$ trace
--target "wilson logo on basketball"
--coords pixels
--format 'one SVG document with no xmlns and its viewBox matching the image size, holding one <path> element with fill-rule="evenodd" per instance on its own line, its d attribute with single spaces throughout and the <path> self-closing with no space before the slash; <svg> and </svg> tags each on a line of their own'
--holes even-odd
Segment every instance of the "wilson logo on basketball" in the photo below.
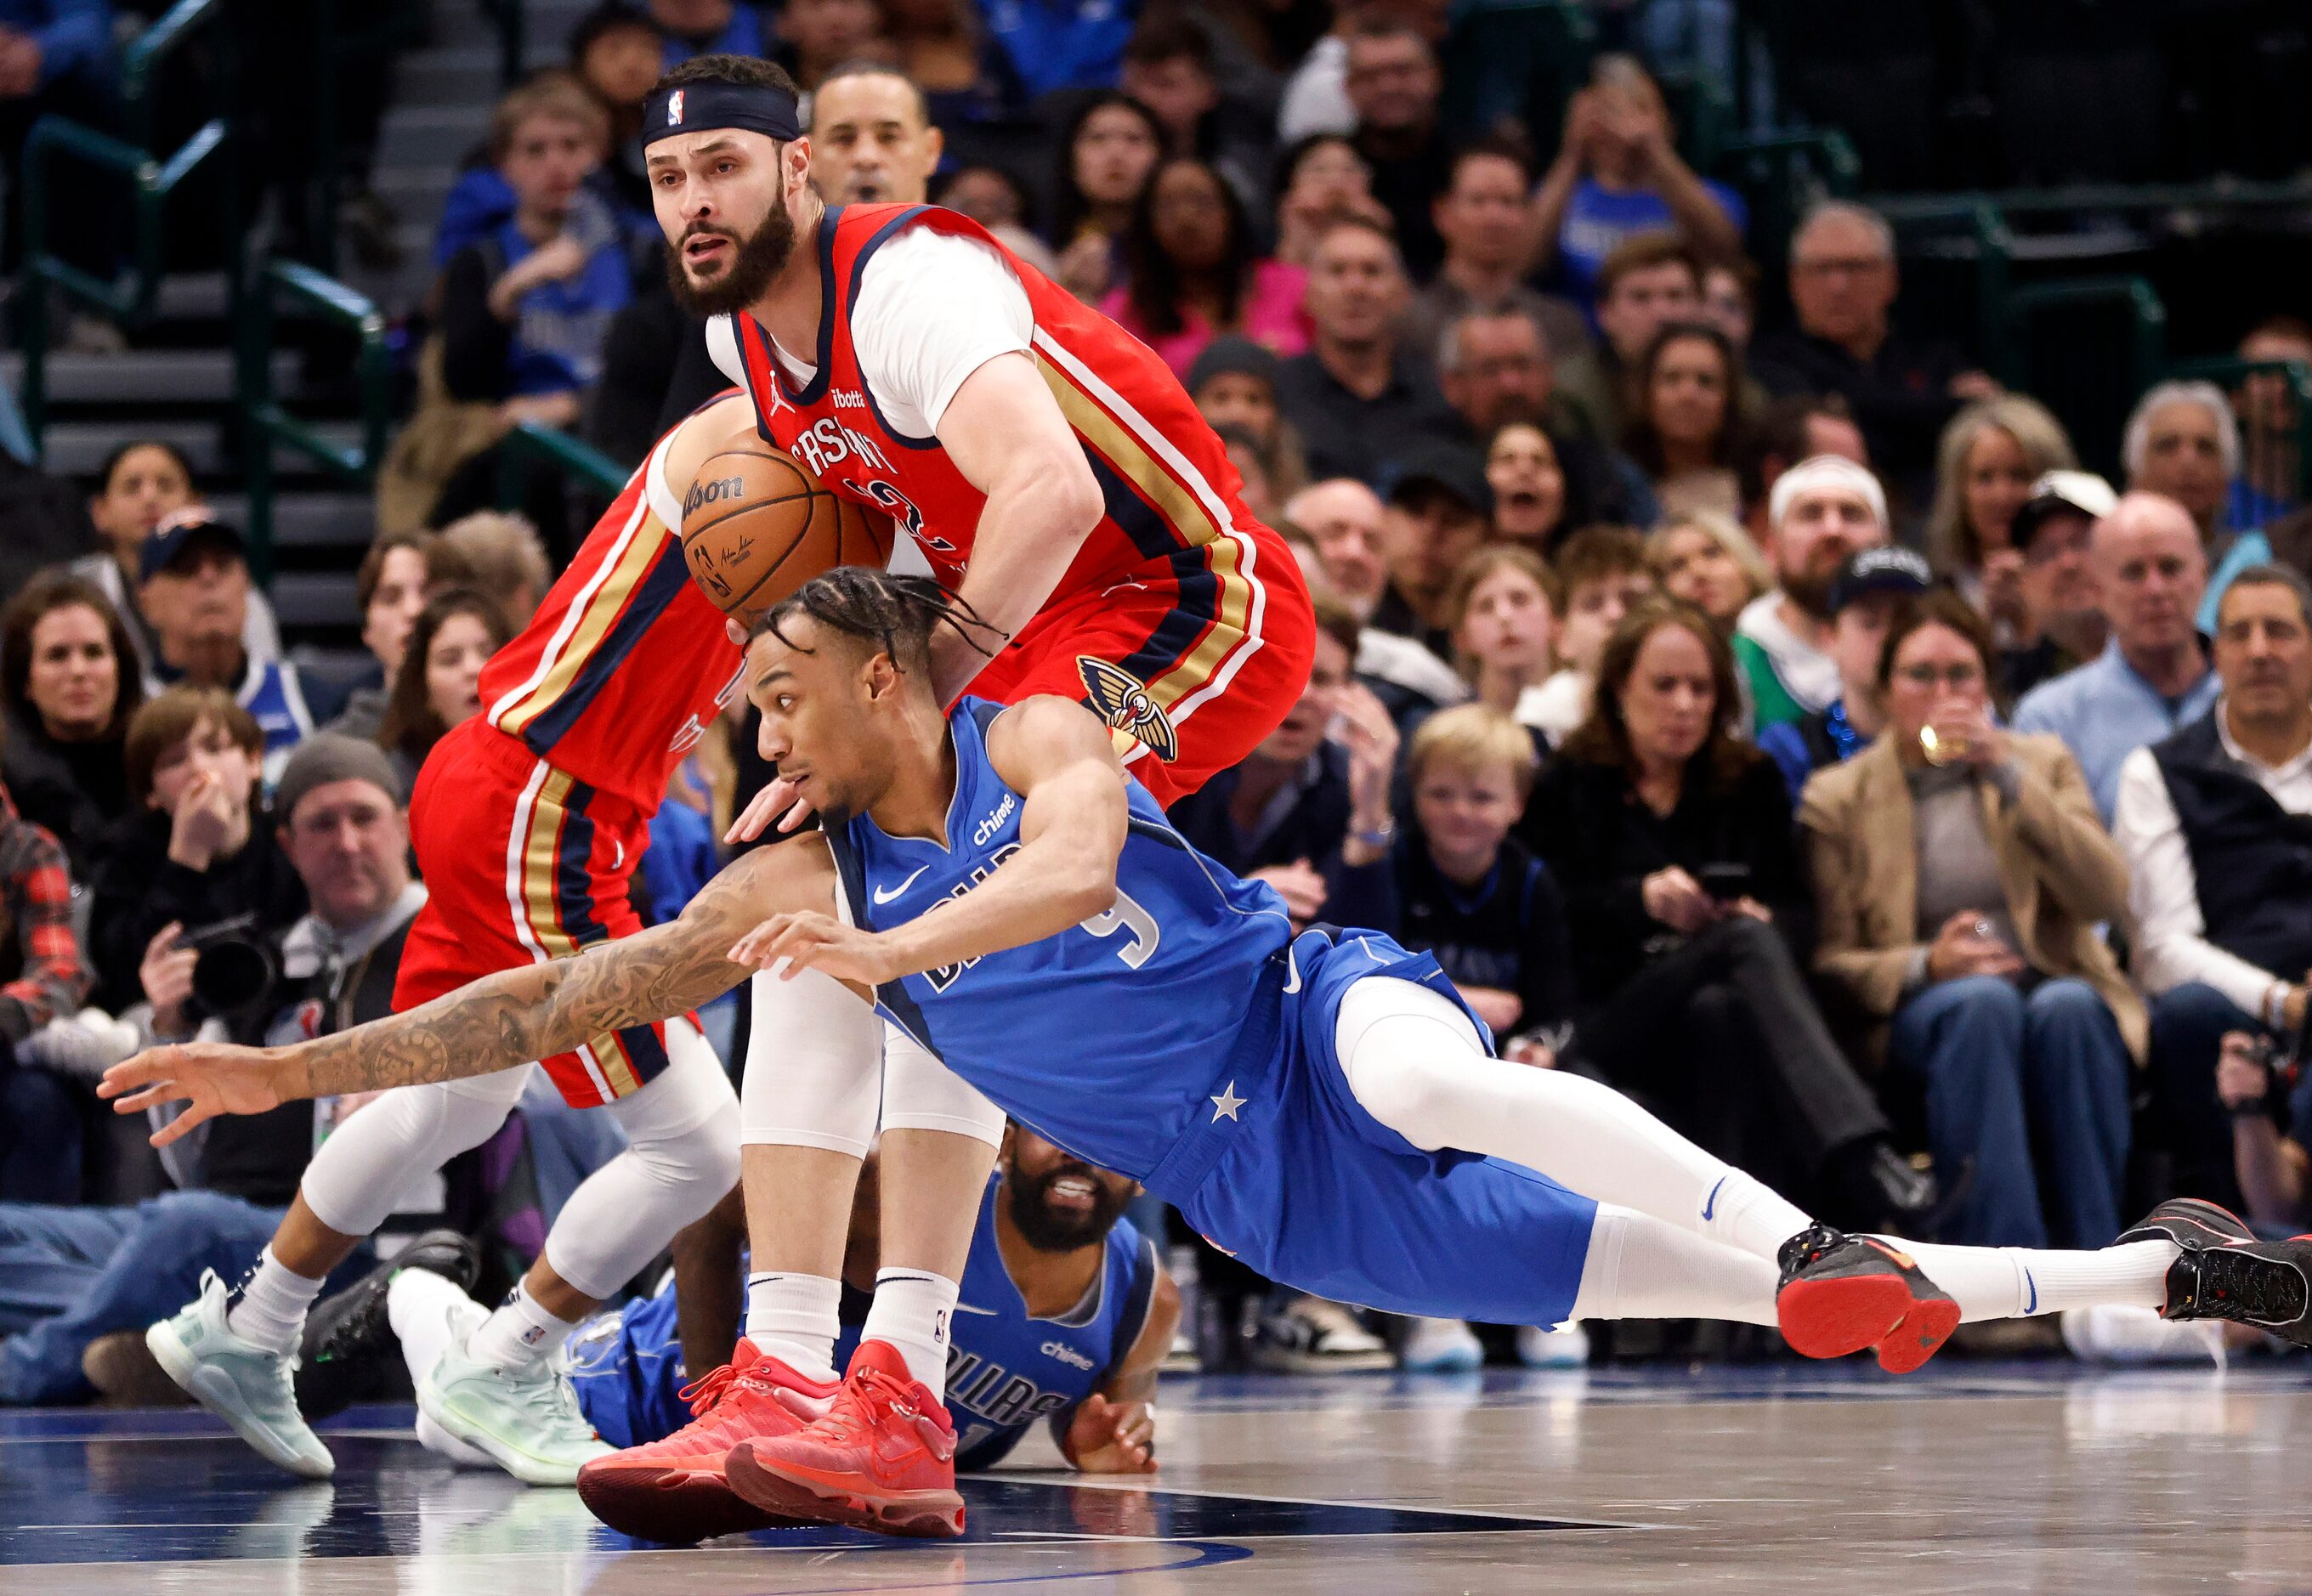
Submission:
<svg viewBox="0 0 2312 1596">
<path fill-rule="evenodd" d="M 725 499 L 735 499 L 740 494 L 743 484 L 741 478 L 734 476 L 708 481 L 698 481 L 694 483 L 684 501 L 683 510 L 686 517 L 701 507 Z"/>
</svg>

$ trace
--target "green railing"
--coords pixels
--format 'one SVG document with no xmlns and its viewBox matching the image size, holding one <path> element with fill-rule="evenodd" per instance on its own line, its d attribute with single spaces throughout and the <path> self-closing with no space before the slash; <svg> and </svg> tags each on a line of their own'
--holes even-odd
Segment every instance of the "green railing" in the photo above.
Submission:
<svg viewBox="0 0 2312 1596">
<path fill-rule="evenodd" d="M 0 382 L 0 449 L 22 464 L 29 466 L 37 464 L 37 456 L 28 430 L 14 395 L 4 382 Z"/>
<path fill-rule="evenodd" d="M 370 485 L 386 451 L 390 414 L 390 378 L 385 318 L 369 299 L 302 263 L 273 258 L 253 270 L 236 341 L 236 390 L 250 510 L 247 532 L 252 569 L 260 581 L 270 577 L 275 447 L 286 446 L 311 458 L 327 471 L 359 486 Z M 322 323 L 351 333 L 359 344 L 355 370 L 362 405 L 359 440 L 352 445 L 338 443 L 311 423 L 287 412 L 273 391 L 273 361 L 277 301 L 285 297 Z"/>
<path fill-rule="evenodd" d="M 2251 480 L 2268 479 L 2268 471 L 2283 470 L 2295 485 L 2294 498 L 2302 499 L 2312 485 L 2312 367 L 2296 361 L 2255 361 L 2231 357 L 2215 357 L 2172 362 L 2164 375 L 2172 379 L 2208 380 L 2245 397 L 2246 422 L 2242 426 L 2243 471 Z M 2261 405 L 2283 405 L 2284 431 L 2264 432 L 2255 424 L 2254 412 Z M 2278 392 L 2258 392 L 2248 386 L 2257 379 L 2277 379 Z M 2275 461 L 2263 457 L 2261 450 L 2285 450 L 2285 458 Z"/>
<path fill-rule="evenodd" d="M 580 485 L 615 496 L 623 490 L 632 473 L 585 442 L 568 434 L 531 421 L 516 424 L 501 439 L 496 501 L 503 510 L 521 508 L 530 468 L 542 466 L 575 479 Z"/>
<path fill-rule="evenodd" d="M 25 425 L 36 455 L 43 446 L 47 410 L 46 368 L 51 332 L 50 293 L 52 289 L 122 325 L 135 326 L 151 318 L 164 273 L 162 216 L 168 198 L 228 139 L 228 125 L 221 116 L 208 120 L 172 153 L 163 156 L 152 150 L 156 81 L 162 64 L 220 8 L 219 0 L 180 0 L 125 49 L 122 65 L 124 118 L 130 139 L 118 138 L 51 113 L 35 121 L 26 138 L 21 171 L 24 191 L 23 312 L 19 324 L 24 362 L 22 399 Z M 134 235 L 131 268 L 127 277 L 107 281 L 57 257 L 50 249 L 56 181 L 53 165 L 61 157 L 127 179 L 131 186 Z M 71 196 L 77 207 L 92 203 L 84 191 Z"/>
<path fill-rule="evenodd" d="M 2150 283 L 2140 276 L 2122 275 L 2043 283 L 2013 291 L 2005 300 L 2002 338 L 1995 344 L 1997 373 L 2007 385 L 2039 398 L 2062 419 L 2091 467 L 2113 475 L 2118 466 L 2116 445 L 2133 399 L 2164 375 L 2167 319 L 2165 306 Z"/>
</svg>

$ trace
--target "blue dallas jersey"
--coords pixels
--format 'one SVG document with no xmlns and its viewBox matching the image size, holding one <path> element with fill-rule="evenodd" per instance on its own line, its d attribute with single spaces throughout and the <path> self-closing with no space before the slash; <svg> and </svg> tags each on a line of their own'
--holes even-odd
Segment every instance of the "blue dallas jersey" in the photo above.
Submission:
<svg viewBox="0 0 2312 1596">
<path fill-rule="evenodd" d="M 1047 1418 L 1063 1426 L 1086 1396 L 1103 1386 L 1136 1341 L 1145 1322 L 1157 1277 L 1154 1244 L 1121 1217 L 1105 1238 L 1101 1269 L 1081 1303 L 1056 1319 L 1032 1318 L 1003 1262 L 994 1232 L 994 1204 L 1001 1200 L 1001 1179 L 991 1182 L 980 1213 L 952 1325 L 946 1402 L 959 1433 L 958 1468 L 985 1470 L 1003 1460 L 1034 1422 Z M 594 1316 L 573 1330 L 564 1344 L 581 1410 L 607 1443 L 622 1448 L 660 1439 L 690 1420 L 688 1407 L 677 1395 L 688 1380 L 682 1363 L 675 1293 L 670 1281 L 655 1295 Z M 843 1333 L 835 1360 L 838 1368 L 847 1365 L 870 1298 L 845 1289 Z"/>
<path fill-rule="evenodd" d="M 1274 985 L 1293 929 L 1280 897 L 1264 884 L 1238 880 L 1186 843 L 1140 784 L 1129 781 L 1130 830 L 1117 865 L 1117 900 L 1113 910 L 1053 938 L 886 984 L 877 993 L 883 1012 L 994 1100 L 1090 1164 L 1144 1180 L 1167 1148 L 1192 1127 L 1198 1087 L 1233 1051 L 1264 985 Z M 863 815 L 828 835 L 851 920 L 871 931 L 910 920 L 973 889 L 1019 849 L 1022 800 L 995 772 L 985 756 L 985 730 L 1005 706 L 966 697 L 950 714 L 958 782 L 948 816 L 948 848 L 928 840 L 890 837 Z M 1100 1109 L 1062 1131 L 1047 1112 L 1055 1088 Z"/>
<path fill-rule="evenodd" d="M 1570 1313 L 1588 1248 L 1596 1205 L 1528 1169 L 1452 1150 L 1423 1150 L 1376 1119 L 1356 1100 L 1336 1051 L 1339 1006 L 1351 988 L 1370 978 L 1406 981 L 1460 1003 L 1435 961 L 1373 933 L 1314 928 L 1295 938 L 1282 900 L 1265 885 L 1240 881 L 1183 842 L 1143 789 L 1128 781 L 1129 828 L 1117 863 L 1117 897 L 1112 910 L 1038 942 L 881 985 L 878 1008 L 1013 1117 L 1093 1164 L 1128 1174 L 1177 1207 L 1203 1234 L 1265 1277 L 1334 1298 L 1392 1311 L 1519 1324 L 1554 1325 Z M 958 781 L 948 815 L 948 844 L 889 836 L 863 815 L 828 830 L 844 911 L 869 931 L 909 920 L 974 889 L 1018 849 L 1022 800 L 992 769 L 984 739 L 1003 707 L 967 696 L 949 717 Z M 1481 1043 L 1491 1044 L 1482 1023 L 1460 1004 Z"/>
</svg>

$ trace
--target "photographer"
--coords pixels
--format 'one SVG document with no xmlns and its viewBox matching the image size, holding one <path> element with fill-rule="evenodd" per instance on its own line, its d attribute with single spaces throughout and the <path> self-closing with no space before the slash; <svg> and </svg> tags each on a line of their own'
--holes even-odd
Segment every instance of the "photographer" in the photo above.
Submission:
<svg viewBox="0 0 2312 1596">
<path fill-rule="evenodd" d="M 1 1307 L 0 1403 L 85 1400 L 93 1382 L 113 1395 L 134 1388 L 123 1374 L 144 1359 L 141 1330 L 196 1294 L 206 1270 L 235 1279 L 256 1262 L 320 1138 L 358 1103 L 328 1098 L 217 1124 L 163 1156 L 180 1190 L 127 1208 L 0 1204 L 0 1275 L 12 1284 Z M 409 876 L 403 801 L 382 753 L 372 746 L 326 735 L 309 740 L 288 763 L 280 789 L 278 841 L 312 910 L 293 919 L 254 919 L 150 960 L 172 1014 L 132 1009 L 131 1021 L 158 1020 L 245 1042 L 279 1044 L 333 1032 L 387 1015 L 404 936 L 426 894 Z M 341 1286 L 368 1266 L 359 1252 L 339 1271 Z"/>
<path fill-rule="evenodd" d="M 153 1004 L 162 1036 L 177 1035 L 191 965 L 189 950 L 178 946 L 182 936 L 251 912 L 265 925 L 285 928 L 306 909 L 305 891 L 276 840 L 257 792 L 265 740 L 254 718 L 221 688 L 179 685 L 146 702 L 131 720 L 123 747 L 131 813 L 107 834 L 93 882 L 89 944 L 98 977 L 98 1004 L 114 1014 L 142 999 Z"/>
<path fill-rule="evenodd" d="M 2216 1096 L 2231 1118 L 2236 1174 L 2246 1200 L 2246 1217 L 2256 1228 L 2288 1234 L 2301 1231 L 2312 1217 L 2312 1156 L 2302 1139 L 2312 1128 L 2312 1071 L 2301 1071 L 2291 1085 L 2276 1068 L 2270 1042 L 2255 1033 L 2238 1030 L 2223 1036 L 2215 1077 Z M 2284 1111 L 2285 1132 L 2274 1117 L 2275 1107 Z"/>
</svg>

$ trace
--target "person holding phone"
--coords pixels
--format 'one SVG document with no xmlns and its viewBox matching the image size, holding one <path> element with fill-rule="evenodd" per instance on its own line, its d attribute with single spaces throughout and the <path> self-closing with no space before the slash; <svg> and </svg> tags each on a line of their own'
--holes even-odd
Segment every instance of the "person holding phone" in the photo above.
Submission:
<svg viewBox="0 0 2312 1596">
<path fill-rule="evenodd" d="M 2010 734 L 1996 723 L 1989 687 L 1995 653 L 1985 621 L 1957 593 L 1938 589 L 1900 610 L 1888 627 L 1877 676 L 1887 728 L 1868 750 L 1808 781 L 1799 816 L 1812 867 L 1820 929 L 1815 970 L 1874 1022 L 1870 1046 L 1925 1088 L 1930 1147 L 1946 1183 L 1969 1165 L 1973 1175 L 1946 1238 L 1974 1245 L 2099 1247 L 2114 1240 L 2129 1144 L 2132 1067 L 2146 1056 L 2147 1013 L 2096 929 L 2124 914 L 2129 876 L 2124 858 L 2099 823 L 2084 774 L 2059 738 Z"/>
<path fill-rule="evenodd" d="M 1834 1041 L 1804 979 L 1813 916 L 1791 832 L 1790 802 L 1778 768 L 1733 732 L 1742 711 L 1730 649 L 1701 610 L 1659 597 L 1639 604 L 1610 633 L 1600 656 L 1593 708 L 1539 779 L 1517 836 L 1546 863 L 1565 894 L 1576 998 L 1572 1037 L 1557 1053 L 1643 1101 L 1692 1139 L 1750 1168 L 1770 1167 L 1782 1185 L 1806 1188 L 1859 1223 L 1914 1235 L 1934 1208 L 1934 1185 L 1894 1152 L 1882 1108 Z"/>
</svg>

